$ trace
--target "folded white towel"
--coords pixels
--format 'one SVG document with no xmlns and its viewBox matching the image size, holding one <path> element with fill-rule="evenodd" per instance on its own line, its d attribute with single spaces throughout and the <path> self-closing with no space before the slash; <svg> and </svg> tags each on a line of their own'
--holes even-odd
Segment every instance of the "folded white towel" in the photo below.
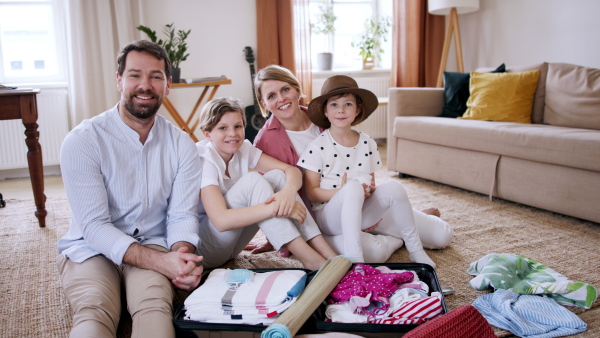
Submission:
<svg viewBox="0 0 600 338">
<path fill-rule="evenodd" d="M 212 320 L 220 316 L 225 320 L 239 320 L 246 317 L 250 318 L 254 315 L 266 318 L 276 316 L 293 304 L 306 285 L 306 272 L 302 270 L 280 270 L 258 273 L 247 270 L 245 271 L 248 278 L 230 283 L 231 270 L 223 269 L 215 269 L 209 275 L 203 284 L 191 293 L 185 301 L 186 319 L 201 321 L 208 319 Z M 237 276 L 245 274 L 234 274 Z"/>
</svg>

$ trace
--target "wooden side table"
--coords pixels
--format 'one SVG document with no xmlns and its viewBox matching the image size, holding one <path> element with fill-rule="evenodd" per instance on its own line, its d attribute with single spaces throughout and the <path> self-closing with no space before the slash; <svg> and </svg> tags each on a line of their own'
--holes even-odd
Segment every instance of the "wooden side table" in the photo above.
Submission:
<svg viewBox="0 0 600 338">
<path fill-rule="evenodd" d="M 198 142 L 198 138 L 194 135 L 194 131 L 199 123 L 199 118 L 194 118 L 198 109 L 203 102 L 205 103 L 213 99 L 220 85 L 226 85 L 232 83 L 231 79 L 224 78 L 223 80 L 195 83 L 174 83 L 171 85 L 171 89 L 197 87 L 204 87 L 192 111 L 186 120 L 184 120 L 167 96 L 162 103 L 181 129 L 190 135 L 194 142 Z M 206 96 L 210 89 L 210 95 Z"/>
<path fill-rule="evenodd" d="M 36 95 L 41 91 L 38 89 L 29 89 L 27 90 L 16 89 L 12 90 L 0 90 L 0 120 L 21 119 L 25 127 L 26 143 L 28 150 L 27 157 L 35 204 L 37 209 L 35 213 L 40 227 L 45 227 L 45 219 L 47 212 L 45 208 L 44 181 L 42 156 L 41 147 L 39 143 L 39 134 L 37 121 L 38 117 Z"/>
</svg>

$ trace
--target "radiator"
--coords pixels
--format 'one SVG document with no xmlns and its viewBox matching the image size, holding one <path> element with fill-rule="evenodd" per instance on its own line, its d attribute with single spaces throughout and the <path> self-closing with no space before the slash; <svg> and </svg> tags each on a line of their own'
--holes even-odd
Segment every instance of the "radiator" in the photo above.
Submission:
<svg viewBox="0 0 600 338">
<path fill-rule="evenodd" d="M 42 89 L 37 97 L 39 142 L 41 143 L 43 162 L 44 166 L 58 165 L 60 160 L 59 155 L 62 142 L 68 131 L 68 114 L 67 89 Z M 25 142 L 25 128 L 21 120 L 5 120 L 0 122 L 0 170 L 28 168 L 27 155 L 28 149 Z"/>
<path fill-rule="evenodd" d="M 385 98 L 385 104 L 380 104 L 376 111 L 365 121 L 353 128 L 367 134 L 375 139 L 382 139 L 387 138 L 387 100 L 390 82 L 389 72 L 384 74 L 386 75 L 373 77 L 367 76 L 352 76 L 356 80 L 359 87 L 367 89 L 373 92 L 380 100 Z M 313 78 L 313 98 L 318 96 L 325 80 L 325 78 Z"/>
</svg>

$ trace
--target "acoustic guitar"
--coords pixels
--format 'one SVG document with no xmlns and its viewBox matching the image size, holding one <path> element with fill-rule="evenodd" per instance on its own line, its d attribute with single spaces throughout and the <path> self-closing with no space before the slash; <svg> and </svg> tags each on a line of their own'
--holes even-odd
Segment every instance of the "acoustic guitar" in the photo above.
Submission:
<svg viewBox="0 0 600 338">
<path fill-rule="evenodd" d="M 262 128 L 266 121 L 265 117 L 261 113 L 261 111 L 257 99 L 255 95 L 254 86 L 255 69 L 254 64 L 255 60 L 252 48 L 248 46 L 244 48 L 246 61 L 249 63 L 251 78 L 253 98 L 254 100 L 254 105 L 248 106 L 245 109 L 246 120 L 245 137 L 247 139 L 251 142 L 253 142 L 259 130 Z"/>
</svg>

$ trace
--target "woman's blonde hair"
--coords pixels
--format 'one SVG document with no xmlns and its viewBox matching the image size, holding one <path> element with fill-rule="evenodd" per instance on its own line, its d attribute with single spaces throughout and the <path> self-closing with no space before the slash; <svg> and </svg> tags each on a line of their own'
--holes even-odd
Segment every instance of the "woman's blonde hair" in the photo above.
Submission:
<svg viewBox="0 0 600 338">
<path fill-rule="evenodd" d="M 242 101 L 238 99 L 230 97 L 220 97 L 207 102 L 203 107 L 200 113 L 198 128 L 202 131 L 210 132 L 219 122 L 224 115 L 229 112 L 239 112 L 242 116 L 244 128 L 246 125 L 246 118 Z"/>
<path fill-rule="evenodd" d="M 254 81 L 255 95 L 259 103 L 262 99 L 261 87 L 264 82 L 270 80 L 275 80 L 285 82 L 289 84 L 298 91 L 300 98 L 304 97 L 301 86 L 297 78 L 293 75 L 291 71 L 286 68 L 276 65 L 269 65 L 258 72 L 255 76 Z M 263 116 L 268 117 L 269 112 L 261 104 L 260 107 Z"/>
</svg>

